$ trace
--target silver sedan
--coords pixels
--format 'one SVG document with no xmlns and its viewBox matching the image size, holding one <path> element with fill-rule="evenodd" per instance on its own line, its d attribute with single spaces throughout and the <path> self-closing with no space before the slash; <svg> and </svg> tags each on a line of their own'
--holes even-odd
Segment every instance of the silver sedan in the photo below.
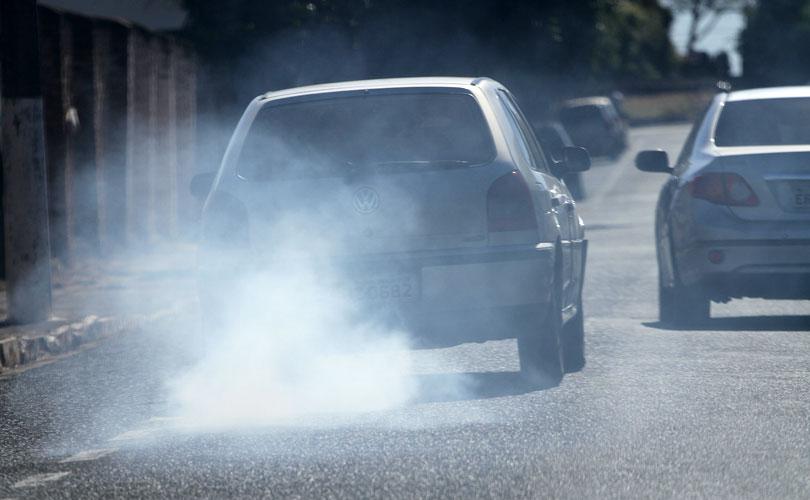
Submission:
<svg viewBox="0 0 810 500">
<path fill-rule="evenodd" d="M 663 187 L 658 201 L 655 227 L 659 268 L 659 308 L 661 321 L 673 324 L 690 325 L 709 318 L 711 301 L 726 302 L 733 298 L 752 297 L 772 299 L 810 299 L 810 86 L 745 90 L 719 94 L 694 125 L 674 166 L 670 166 L 666 153 L 659 150 L 640 152 L 635 164 L 642 171 L 669 173 L 670 177 Z"/>
</svg>

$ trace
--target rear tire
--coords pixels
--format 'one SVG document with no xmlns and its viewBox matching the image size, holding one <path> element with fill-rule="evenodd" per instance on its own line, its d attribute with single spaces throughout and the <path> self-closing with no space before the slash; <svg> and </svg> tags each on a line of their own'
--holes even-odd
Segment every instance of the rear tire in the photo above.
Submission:
<svg viewBox="0 0 810 500">
<path fill-rule="evenodd" d="M 563 376 L 563 360 L 561 340 L 562 326 L 562 316 L 559 287 L 555 278 L 555 290 L 544 312 L 538 315 L 533 314 L 527 319 L 527 323 L 521 326 L 518 338 L 518 351 L 522 376 L 531 383 L 546 387 L 552 387 L 560 384 Z"/>
<path fill-rule="evenodd" d="M 562 328 L 563 338 L 563 353 L 564 369 L 566 373 L 571 373 L 581 371 L 584 367 L 586 363 L 585 356 L 585 350 L 584 313 L 582 305 L 582 299 L 580 298 L 577 305 L 577 312 L 575 316 L 568 321 Z"/>
<path fill-rule="evenodd" d="M 710 300 L 699 286 L 688 286 L 677 285 L 671 288 L 663 286 L 659 281 L 659 318 L 661 322 L 678 327 L 684 327 L 697 326 L 707 321 L 710 317 Z"/>
</svg>

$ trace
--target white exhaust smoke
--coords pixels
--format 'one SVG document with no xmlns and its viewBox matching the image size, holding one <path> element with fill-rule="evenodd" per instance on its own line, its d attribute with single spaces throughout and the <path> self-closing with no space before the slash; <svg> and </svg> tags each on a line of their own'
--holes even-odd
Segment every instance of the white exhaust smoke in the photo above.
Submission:
<svg viewBox="0 0 810 500">
<path fill-rule="evenodd" d="M 170 400 L 179 416 L 196 426 L 212 428 L 264 424 L 305 414 L 364 412 L 388 409 L 403 405 L 416 396 L 415 383 L 410 375 L 408 335 L 367 318 L 342 284 L 345 278 L 334 271 L 312 266 L 313 260 L 301 258 L 312 239 L 296 237 L 303 244 L 289 245 L 281 255 L 297 257 L 286 259 L 242 280 L 231 290 L 217 291 L 224 297 L 225 319 L 222 329 L 206 332 L 207 352 L 189 371 L 170 383 Z"/>
</svg>

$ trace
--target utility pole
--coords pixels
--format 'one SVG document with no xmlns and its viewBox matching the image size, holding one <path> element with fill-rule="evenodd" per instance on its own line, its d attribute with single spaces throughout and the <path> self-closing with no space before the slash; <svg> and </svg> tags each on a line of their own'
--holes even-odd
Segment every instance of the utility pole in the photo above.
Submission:
<svg viewBox="0 0 810 500">
<path fill-rule="evenodd" d="M 37 14 L 36 0 L 0 0 L 0 68 L 2 85 L 0 159 L 2 163 L 4 229 L 5 239 L 5 265 L 8 299 L 8 321 L 12 323 L 28 323 L 49 320 L 51 312 L 51 280 L 46 171 L 44 156 L 43 102 L 40 84 Z"/>
</svg>

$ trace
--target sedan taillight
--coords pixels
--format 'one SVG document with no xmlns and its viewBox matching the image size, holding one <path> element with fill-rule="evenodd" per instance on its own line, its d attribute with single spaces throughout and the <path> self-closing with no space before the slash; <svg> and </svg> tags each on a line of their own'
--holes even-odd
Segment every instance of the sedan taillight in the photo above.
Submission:
<svg viewBox="0 0 810 500">
<path fill-rule="evenodd" d="M 495 180 L 489 189 L 487 197 L 488 228 L 489 232 L 536 230 L 537 226 L 531 194 L 524 178 L 518 171 L 513 171 Z"/>
<path fill-rule="evenodd" d="M 716 204 L 730 206 L 757 206 L 760 201 L 743 177 L 734 173 L 707 173 L 698 176 L 688 183 L 688 190 L 693 197 L 705 200 Z"/>
</svg>

